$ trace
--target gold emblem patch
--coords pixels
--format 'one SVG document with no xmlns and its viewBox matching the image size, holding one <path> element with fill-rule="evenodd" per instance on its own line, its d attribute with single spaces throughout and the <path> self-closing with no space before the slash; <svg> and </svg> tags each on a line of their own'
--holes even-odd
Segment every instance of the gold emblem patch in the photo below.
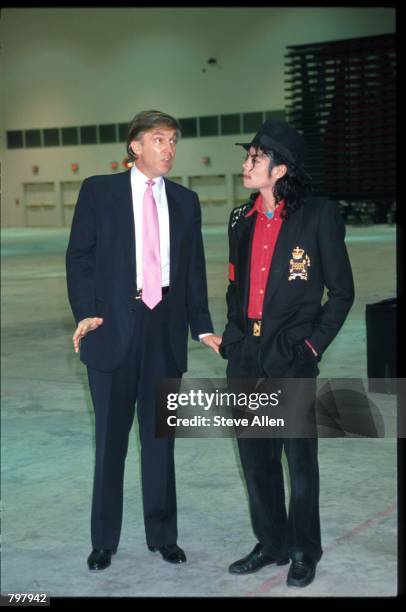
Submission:
<svg viewBox="0 0 406 612">
<path fill-rule="evenodd" d="M 256 320 L 258 321 L 254 321 L 253 326 L 253 336 L 257 336 L 257 337 L 261 335 L 261 325 L 262 321 L 260 320 Z"/>
<path fill-rule="evenodd" d="M 292 253 L 292 258 L 289 263 L 289 275 L 288 280 L 290 281 L 298 278 L 302 280 L 308 280 L 308 269 L 311 265 L 310 259 L 303 249 L 298 246 L 296 246 Z"/>
</svg>

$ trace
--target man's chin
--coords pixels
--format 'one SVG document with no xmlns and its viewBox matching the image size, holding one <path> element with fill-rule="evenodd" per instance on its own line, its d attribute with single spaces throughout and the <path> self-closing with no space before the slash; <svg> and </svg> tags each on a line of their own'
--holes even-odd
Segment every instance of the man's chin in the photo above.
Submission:
<svg viewBox="0 0 406 612">
<path fill-rule="evenodd" d="M 173 165 L 172 163 L 168 164 L 163 163 L 161 167 L 162 167 L 162 174 L 165 174 L 171 171 Z"/>
</svg>

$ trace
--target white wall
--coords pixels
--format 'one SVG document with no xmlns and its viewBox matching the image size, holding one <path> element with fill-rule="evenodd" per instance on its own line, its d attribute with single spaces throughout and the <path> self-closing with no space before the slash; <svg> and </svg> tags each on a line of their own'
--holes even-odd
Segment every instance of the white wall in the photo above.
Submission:
<svg viewBox="0 0 406 612">
<path fill-rule="evenodd" d="M 89 175 L 110 172 L 110 161 L 124 159 L 124 144 L 9 150 L 5 148 L 5 131 L 10 130 L 127 122 L 141 109 L 156 108 L 180 117 L 278 109 L 284 109 L 284 57 L 287 46 L 395 32 L 395 10 L 383 8 L 310 8 L 187 8 L 3 9 L 1 15 L 2 49 L 2 104 L 1 141 L 3 158 L 2 171 L 2 219 L 5 226 L 20 226 L 25 224 L 23 182 L 81 180 Z M 240 172 L 241 150 L 234 146 L 235 136 L 184 140 L 180 143 L 173 173 L 180 176 L 215 173 L 227 175 L 227 184 L 231 185 L 231 175 Z M 70 162 L 78 162 L 80 170 L 75 176 L 70 169 Z M 211 156 L 210 168 L 202 166 L 202 155 Z M 217 58 L 218 66 L 206 66 L 208 57 Z M 35 177 L 31 167 L 36 164 L 41 168 Z"/>
</svg>

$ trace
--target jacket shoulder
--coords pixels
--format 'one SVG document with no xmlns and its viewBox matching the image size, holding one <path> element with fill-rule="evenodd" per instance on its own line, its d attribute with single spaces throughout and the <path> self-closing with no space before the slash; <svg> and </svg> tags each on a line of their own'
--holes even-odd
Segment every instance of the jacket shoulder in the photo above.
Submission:
<svg viewBox="0 0 406 612">
<path fill-rule="evenodd" d="M 326 217 L 335 216 L 339 214 L 339 210 L 338 203 L 334 200 L 327 197 L 317 196 L 311 196 L 304 199 L 304 211 L 306 215 L 317 217 Z"/>
<path fill-rule="evenodd" d="M 309 196 L 304 199 L 304 204 L 307 209 L 311 208 L 320 210 L 324 210 L 327 207 L 336 207 L 337 205 L 335 201 L 327 197 L 319 196 Z"/>
<path fill-rule="evenodd" d="M 170 189 L 173 193 L 178 195 L 182 198 L 183 197 L 191 197 L 193 196 L 198 198 L 198 197 L 197 193 L 190 189 L 165 177 L 164 182 L 165 180 L 165 186 L 170 188 Z"/>
<path fill-rule="evenodd" d="M 230 228 L 234 228 L 245 216 L 253 206 L 253 200 L 243 204 L 233 209 L 230 214 L 229 224 Z"/>
<path fill-rule="evenodd" d="M 84 179 L 81 186 L 89 187 L 96 190 L 97 192 L 102 191 L 108 191 L 112 189 L 114 190 L 125 184 L 129 179 L 127 171 L 116 174 L 93 175 Z"/>
<path fill-rule="evenodd" d="M 85 178 L 83 182 L 95 184 L 104 184 L 108 183 L 113 184 L 117 184 L 128 178 L 128 171 L 124 171 L 116 174 L 111 174 L 93 175 Z"/>
</svg>

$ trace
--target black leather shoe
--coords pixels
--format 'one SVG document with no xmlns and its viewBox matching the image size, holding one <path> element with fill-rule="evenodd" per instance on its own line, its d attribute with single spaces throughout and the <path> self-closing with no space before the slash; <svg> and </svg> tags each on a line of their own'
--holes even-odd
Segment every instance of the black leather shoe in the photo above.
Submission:
<svg viewBox="0 0 406 612">
<path fill-rule="evenodd" d="M 293 560 L 288 572 L 287 583 L 288 586 L 304 587 L 310 584 L 313 580 L 315 576 L 316 566 L 316 562 L 309 557 L 298 552 Z"/>
<path fill-rule="evenodd" d="M 184 551 L 179 547 L 175 544 L 170 544 L 159 547 L 159 548 L 148 546 L 149 550 L 153 552 L 158 550 L 161 554 L 163 559 L 168 562 L 173 563 L 182 563 L 186 562 L 186 557 Z"/>
<path fill-rule="evenodd" d="M 87 565 L 88 563 L 89 570 L 102 570 L 110 566 L 111 562 L 111 555 L 115 554 L 116 550 L 106 549 L 93 549 L 87 560 Z"/>
<path fill-rule="evenodd" d="M 264 566 L 276 563 L 276 565 L 284 565 L 289 563 L 289 557 L 277 559 L 263 553 L 261 544 L 257 543 L 253 550 L 245 557 L 235 562 L 229 566 L 229 572 L 235 574 L 246 574 L 255 572 L 259 570 Z"/>
</svg>

